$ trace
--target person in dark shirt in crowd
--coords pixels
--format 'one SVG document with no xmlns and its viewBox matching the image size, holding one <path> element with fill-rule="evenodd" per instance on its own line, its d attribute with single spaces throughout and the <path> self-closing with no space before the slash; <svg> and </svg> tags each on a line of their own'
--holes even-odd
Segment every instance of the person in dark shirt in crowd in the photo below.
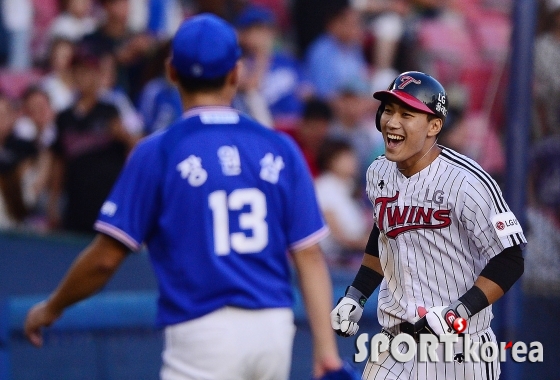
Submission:
<svg viewBox="0 0 560 380">
<path fill-rule="evenodd" d="M 15 109 L 11 99 L 0 93 L 0 230 L 10 229 L 22 226 L 28 213 L 28 203 L 26 201 L 23 177 L 28 159 L 36 154 L 36 150 L 33 144 L 19 138 L 14 133 L 14 125 L 16 117 Z"/>
<path fill-rule="evenodd" d="M 333 113 L 328 103 L 317 98 L 310 98 L 304 102 L 304 108 L 302 114 L 302 119 L 298 128 L 285 131 L 294 138 L 303 154 L 314 179 L 319 173 L 317 159 L 319 147 L 326 137 L 330 123 L 333 119 Z"/>
<path fill-rule="evenodd" d="M 131 78 L 138 78 L 141 73 L 145 59 L 156 46 L 156 41 L 153 37 L 146 33 L 133 33 L 128 26 L 130 0 L 100 0 L 106 15 L 105 22 L 100 25 L 93 33 L 87 35 L 82 39 L 81 44 L 85 44 L 93 53 L 99 56 L 109 53 L 114 55 L 118 65 L 117 82 L 116 84 L 134 100 L 141 89 L 142 83 Z"/>
<path fill-rule="evenodd" d="M 83 233 L 93 232 L 93 224 L 103 203 L 125 162 L 128 152 L 136 144 L 136 139 L 126 131 L 121 122 L 118 111 L 113 105 L 101 101 L 99 97 L 100 83 L 99 79 L 100 67 L 99 57 L 83 49 L 74 56 L 73 68 L 78 95 L 74 104 L 66 110 L 58 114 L 56 120 L 57 136 L 51 148 L 55 157 L 53 168 L 53 185 L 50 202 L 58 206 L 50 209 L 62 211 L 62 215 L 54 213 L 50 217 L 51 225 L 60 226 L 65 230 Z M 65 195 L 65 205 L 61 204 L 62 195 Z"/>
</svg>

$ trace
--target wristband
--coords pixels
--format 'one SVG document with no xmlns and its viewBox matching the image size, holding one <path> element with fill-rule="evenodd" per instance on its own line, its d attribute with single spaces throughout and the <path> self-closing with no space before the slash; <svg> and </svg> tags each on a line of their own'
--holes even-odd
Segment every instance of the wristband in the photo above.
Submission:
<svg viewBox="0 0 560 380">
<path fill-rule="evenodd" d="M 368 298 L 357 289 L 352 286 L 348 286 L 346 290 L 345 296 L 354 300 L 363 308 Z"/>
<path fill-rule="evenodd" d="M 383 281 L 383 276 L 374 270 L 366 266 L 361 265 L 351 286 L 359 291 L 367 298 L 369 298 L 373 292 L 379 285 Z"/>
<path fill-rule="evenodd" d="M 461 296 L 457 302 L 463 305 L 467 312 L 469 317 L 479 312 L 490 305 L 487 298 L 483 291 L 477 286 L 474 286 L 466 292 L 463 296 Z M 460 308 L 461 306 L 457 304 L 456 310 L 461 314 Z M 453 305 L 449 306 L 453 308 Z"/>
</svg>

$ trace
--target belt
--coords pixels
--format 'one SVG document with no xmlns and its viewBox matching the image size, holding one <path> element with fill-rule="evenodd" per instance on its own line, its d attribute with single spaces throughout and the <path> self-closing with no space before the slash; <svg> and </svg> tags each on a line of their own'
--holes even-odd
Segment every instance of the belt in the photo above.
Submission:
<svg viewBox="0 0 560 380">
<path fill-rule="evenodd" d="M 418 343 L 420 334 L 430 334 L 431 332 L 422 326 L 416 326 L 408 322 L 403 322 L 395 326 L 394 329 L 397 333 L 403 333 L 412 336 L 414 340 Z M 383 327 L 382 331 L 385 335 L 389 335 L 393 338 L 396 334 L 393 333 L 384 328 Z M 459 332 L 458 337 L 462 337 L 465 335 Z"/>
</svg>

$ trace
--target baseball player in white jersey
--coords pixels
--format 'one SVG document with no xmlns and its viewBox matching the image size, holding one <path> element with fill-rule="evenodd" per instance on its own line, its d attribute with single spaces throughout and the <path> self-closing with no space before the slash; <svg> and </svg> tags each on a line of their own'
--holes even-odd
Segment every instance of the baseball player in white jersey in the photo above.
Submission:
<svg viewBox="0 0 560 380">
<path fill-rule="evenodd" d="M 402 332 L 411 335 L 418 341 L 420 334 L 427 332 L 438 336 L 458 333 L 453 325 L 454 320 L 465 319 L 468 327 L 464 331 L 473 342 L 496 342 L 490 326 L 492 317 L 491 304 L 501 297 L 523 273 L 523 250 L 526 241 L 517 219 L 509 209 L 495 181 L 474 161 L 450 149 L 435 144 L 445 120 L 448 106 L 445 90 L 437 80 L 421 72 L 406 72 L 399 75 L 387 89 L 373 94 L 381 103 L 376 116 L 377 128 L 382 132 L 387 152 L 375 160 L 367 170 L 367 194 L 375 209 L 373 214 L 375 225 L 366 248 L 363 261 L 354 281 L 331 313 L 331 325 L 339 335 L 350 336 L 356 333 L 365 302 L 379 284 L 378 318 L 385 334 L 393 337 Z M 498 379 L 500 374 L 499 361 L 465 361 L 462 354 L 464 334 L 460 334 L 454 346 L 453 361 L 423 362 L 416 358 L 408 362 L 398 362 L 388 350 L 380 354 L 376 362 L 368 361 L 362 379 Z M 438 358 L 443 358 L 443 343 L 437 347 Z"/>
</svg>

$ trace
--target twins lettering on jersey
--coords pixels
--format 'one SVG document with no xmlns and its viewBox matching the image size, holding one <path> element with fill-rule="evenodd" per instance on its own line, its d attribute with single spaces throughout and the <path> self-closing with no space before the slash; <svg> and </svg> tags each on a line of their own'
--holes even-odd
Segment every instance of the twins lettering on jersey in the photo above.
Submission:
<svg viewBox="0 0 560 380">
<path fill-rule="evenodd" d="M 384 197 L 379 197 L 375 199 L 375 208 L 379 207 L 377 212 L 379 229 L 388 237 L 394 239 L 400 234 L 409 231 L 419 229 L 440 229 L 451 225 L 450 210 L 446 209 L 436 209 L 429 207 L 414 205 L 408 205 L 400 206 L 395 204 L 399 196 L 398 190 L 394 196 Z M 437 190 L 429 201 L 441 205 L 443 192 Z M 427 190 L 426 197 L 429 194 Z"/>
</svg>

